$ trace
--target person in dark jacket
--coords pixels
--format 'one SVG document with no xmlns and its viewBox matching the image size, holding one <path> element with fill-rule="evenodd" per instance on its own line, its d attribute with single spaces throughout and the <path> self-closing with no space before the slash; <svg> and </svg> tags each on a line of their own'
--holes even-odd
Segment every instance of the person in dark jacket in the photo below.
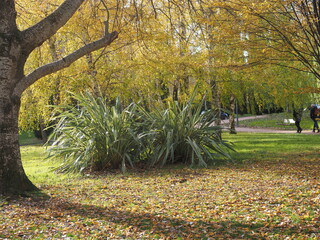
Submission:
<svg viewBox="0 0 320 240">
<path fill-rule="evenodd" d="M 293 119 L 295 122 L 295 124 L 297 128 L 297 133 L 301 133 L 302 131 L 302 127 L 301 129 L 300 123 L 302 118 L 303 112 L 303 108 L 298 108 L 300 109 L 294 109 L 293 112 Z"/>
<path fill-rule="evenodd" d="M 317 132 L 319 132 L 319 128 L 318 123 L 316 111 L 318 110 L 316 105 L 314 104 L 312 104 L 310 110 L 310 117 L 313 121 L 314 122 L 313 131 L 314 133 L 317 129 Z"/>
</svg>

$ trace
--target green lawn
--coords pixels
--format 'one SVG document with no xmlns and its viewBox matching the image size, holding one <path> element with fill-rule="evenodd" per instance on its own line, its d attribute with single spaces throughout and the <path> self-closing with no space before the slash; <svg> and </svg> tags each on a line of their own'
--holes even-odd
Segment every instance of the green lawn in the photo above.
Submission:
<svg viewBox="0 0 320 240">
<path fill-rule="evenodd" d="M 250 127 L 269 128 L 281 129 L 290 130 L 296 130 L 296 128 L 295 124 L 286 124 L 284 123 L 284 119 L 293 119 L 292 114 L 288 113 L 274 113 L 276 114 L 271 114 L 266 117 L 267 118 L 255 119 L 249 120 L 239 121 L 239 125 L 245 127 Z M 310 118 L 309 115 L 309 111 L 304 111 L 303 116 L 301 123 L 301 127 L 305 130 L 307 131 L 312 130 L 313 126 L 313 122 Z"/>
<path fill-rule="evenodd" d="M 32 181 L 52 198 L 34 200 L 27 198 L 8 201 L 3 200 L 0 209 L 0 238 L 19 239 L 319 239 L 320 219 L 320 180 L 319 135 L 254 134 L 240 133 L 235 135 L 223 134 L 224 138 L 234 142 L 237 153 L 232 153 L 235 163 L 213 166 L 208 169 L 193 169 L 178 167 L 170 169 L 131 172 L 126 174 L 108 173 L 87 176 L 56 174 L 49 170 L 57 165 L 44 160 L 44 149 L 39 146 L 22 146 L 23 162 L 27 173 Z"/>
<path fill-rule="evenodd" d="M 307 134 L 277 134 L 255 133 L 239 133 L 234 135 L 232 134 L 225 134 L 224 139 L 228 140 L 233 143 L 236 151 L 236 153 L 231 153 L 233 157 L 237 160 L 243 161 L 252 160 L 263 161 L 281 157 L 287 158 L 287 155 L 298 156 L 302 154 L 305 155 L 311 155 L 311 156 L 319 154 L 320 147 L 319 142 L 320 134 L 315 134 L 311 135 Z"/>
<path fill-rule="evenodd" d="M 20 133 L 19 137 L 19 141 L 20 145 L 29 145 L 42 144 L 42 141 L 41 140 L 36 138 L 34 135 L 35 134 L 31 131 L 27 131 L 29 132 L 24 132 Z"/>
</svg>

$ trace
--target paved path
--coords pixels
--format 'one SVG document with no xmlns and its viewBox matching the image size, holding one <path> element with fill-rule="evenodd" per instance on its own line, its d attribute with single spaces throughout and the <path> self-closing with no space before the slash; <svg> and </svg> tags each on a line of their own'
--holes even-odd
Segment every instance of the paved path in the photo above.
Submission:
<svg viewBox="0 0 320 240">
<path fill-rule="evenodd" d="M 294 134 L 299 134 L 294 130 L 282 130 L 278 129 L 260 128 L 254 128 L 240 127 L 236 127 L 236 131 L 239 132 L 243 132 L 260 133 L 277 133 Z M 307 131 L 302 131 L 302 134 L 316 134 L 309 130 L 305 130 Z"/>
<path fill-rule="evenodd" d="M 263 128 L 258 128 L 240 127 L 236 127 L 236 131 L 239 132 L 261 133 L 275 133 L 294 134 L 299 134 L 295 131 L 297 130 L 283 130 L 279 129 Z M 269 115 L 259 115 L 257 116 L 241 117 L 240 116 L 239 121 L 253 119 L 258 119 L 267 117 Z M 304 134 L 316 134 L 318 133 L 314 133 L 309 129 L 301 132 Z M 227 120 L 223 120 L 222 123 L 223 125 L 227 125 L 229 122 L 228 118 Z M 319 134 L 320 136 L 320 133 Z"/>
<path fill-rule="evenodd" d="M 254 128 L 240 127 L 236 127 L 236 131 L 239 132 L 243 132 L 260 133 L 276 133 L 293 134 L 299 134 L 295 131 L 297 130 L 283 130 L 279 129 L 261 128 Z M 318 134 L 320 137 L 320 133 L 315 133 L 311 131 L 313 130 L 307 129 L 302 131 L 302 134 Z"/>
<path fill-rule="evenodd" d="M 239 117 L 238 120 L 241 121 L 245 120 L 258 119 L 265 118 L 269 116 L 267 115 L 259 115 L 257 116 L 253 116 L 243 117 Z M 225 119 L 227 120 L 223 120 L 220 122 L 224 125 L 228 124 L 229 123 L 229 119 Z M 236 117 L 235 120 L 236 122 Z"/>
</svg>

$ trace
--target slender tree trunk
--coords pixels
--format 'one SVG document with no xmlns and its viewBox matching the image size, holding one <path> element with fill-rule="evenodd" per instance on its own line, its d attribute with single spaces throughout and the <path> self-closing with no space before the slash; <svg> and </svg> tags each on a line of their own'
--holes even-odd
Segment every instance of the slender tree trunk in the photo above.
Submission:
<svg viewBox="0 0 320 240">
<path fill-rule="evenodd" d="M 210 24 L 208 24 L 206 28 L 207 33 L 209 40 L 207 44 L 208 56 L 208 82 L 211 90 L 212 96 L 213 107 L 215 111 L 215 125 L 217 126 L 221 125 L 221 101 L 220 92 L 216 75 L 214 69 L 213 70 L 214 64 L 214 48 L 215 50 L 214 40 L 215 36 L 213 34 L 214 27 Z M 211 19 L 215 13 L 212 9 L 207 9 L 205 13 L 206 13 L 206 18 Z"/>
<path fill-rule="evenodd" d="M 217 126 L 221 125 L 221 101 L 220 92 L 218 87 L 217 82 L 212 75 L 212 79 L 210 81 L 210 85 L 212 93 L 213 103 L 215 111 L 216 118 L 215 119 L 215 125 Z"/>
<path fill-rule="evenodd" d="M 178 81 L 175 81 L 174 85 L 173 86 L 173 91 L 172 95 L 173 101 L 178 101 L 179 99 L 178 100 L 179 92 Z"/>
<path fill-rule="evenodd" d="M 45 144 L 48 140 L 48 135 L 45 129 L 46 129 L 46 126 L 43 120 L 44 119 L 41 119 L 39 124 L 40 128 L 41 136 L 42 143 Z"/>
<path fill-rule="evenodd" d="M 245 106 L 246 104 L 247 113 L 252 114 L 251 110 L 250 103 L 249 91 L 247 90 L 245 97 Z"/>
<path fill-rule="evenodd" d="M 60 103 L 60 87 L 61 83 L 60 78 L 60 74 L 58 74 L 54 80 L 53 78 L 54 84 L 54 92 L 52 98 L 52 102 L 49 103 L 49 105 L 59 105 Z M 59 56 L 58 51 L 56 45 L 56 39 L 54 36 L 50 38 L 49 37 L 48 41 L 51 57 L 54 62 L 59 60 Z"/>
<path fill-rule="evenodd" d="M 186 28 L 186 24 L 181 16 L 180 22 L 179 25 L 179 39 L 180 51 L 180 55 L 183 59 L 186 56 L 187 52 L 187 35 L 186 37 L 187 32 Z M 187 73 L 187 69 L 184 63 L 179 64 L 179 66 L 181 72 L 178 81 L 180 86 L 180 90 L 181 94 L 185 94 L 186 95 L 188 94 L 189 84 L 189 77 Z"/>
<path fill-rule="evenodd" d="M 100 95 L 100 89 L 99 85 L 97 81 L 97 76 L 96 78 L 97 72 L 94 64 L 93 57 L 92 53 L 88 53 L 86 56 L 86 58 L 88 66 L 88 77 L 89 75 L 91 80 L 92 86 L 91 84 L 92 91 L 94 96 L 99 97 Z"/>
<path fill-rule="evenodd" d="M 160 79 L 159 78 L 159 83 L 161 91 L 161 93 L 160 97 L 162 101 L 168 98 L 170 94 L 170 91 L 168 87 L 164 82 L 163 78 L 162 80 L 162 75 Z"/>
<path fill-rule="evenodd" d="M 230 107 L 231 113 L 229 117 L 229 123 L 230 133 L 232 134 L 236 134 L 235 125 L 235 96 L 232 94 L 230 97 Z"/>
</svg>

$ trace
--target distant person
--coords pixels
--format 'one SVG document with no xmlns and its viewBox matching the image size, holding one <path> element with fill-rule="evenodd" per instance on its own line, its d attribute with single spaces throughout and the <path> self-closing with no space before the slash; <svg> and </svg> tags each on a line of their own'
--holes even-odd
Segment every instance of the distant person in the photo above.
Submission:
<svg viewBox="0 0 320 240">
<path fill-rule="evenodd" d="M 318 118 L 320 117 L 319 114 L 319 108 L 318 110 L 317 105 L 313 104 L 312 103 L 310 110 L 310 117 L 313 121 L 314 122 L 313 131 L 314 133 L 317 129 L 317 132 L 319 132 L 318 120 L 319 120 Z"/>
<path fill-rule="evenodd" d="M 303 108 L 298 108 L 300 109 L 294 109 L 293 112 L 293 119 L 295 122 L 295 124 L 297 128 L 297 133 L 301 133 L 303 129 L 301 128 L 300 123 L 302 118 L 303 112 Z"/>
</svg>

